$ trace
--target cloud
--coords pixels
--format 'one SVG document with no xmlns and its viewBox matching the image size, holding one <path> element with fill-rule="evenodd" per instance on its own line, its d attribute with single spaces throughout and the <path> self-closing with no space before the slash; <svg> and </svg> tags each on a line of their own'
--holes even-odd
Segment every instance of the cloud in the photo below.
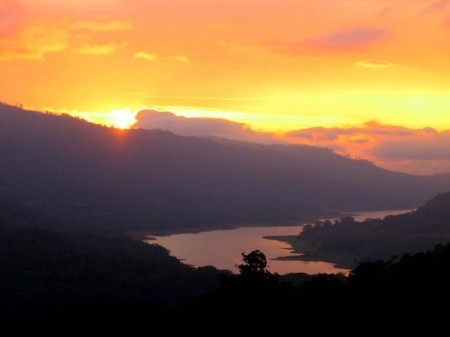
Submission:
<svg viewBox="0 0 450 337">
<path fill-rule="evenodd" d="M 204 137 L 213 136 L 236 140 L 257 142 L 262 143 L 271 143 L 280 142 L 274 134 L 254 131 L 248 125 L 231 121 L 225 119 L 213 118 L 200 118 L 196 117 L 190 118 L 176 115 L 170 112 L 164 112 L 152 110 L 142 110 L 137 113 L 134 128 L 153 129 L 158 129 L 167 130 L 180 135 L 187 136 L 195 136 Z"/>
<path fill-rule="evenodd" d="M 149 61 L 155 61 L 159 59 L 176 61 L 179 62 L 184 63 L 188 63 L 192 61 L 189 57 L 181 55 L 168 56 L 164 56 L 160 57 L 159 55 L 145 52 L 141 51 L 137 51 L 139 52 L 135 53 L 134 58 Z"/>
<path fill-rule="evenodd" d="M 69 43 L 69 36 L 66 30 L 55 28 L 50 29 L 44 26 L 35 26 L 25 29 L 19 37 L 14 39 L 0 39 L 0 60 L 5 61 L 17 59 L 26 60 L 42 60 L 46 54 L 51 53 L 59 52 L 66 49 Z"/>
<path fill-rule="evenodd" d="M 428 161 L 431 160 L 450 160 L 450 131 L 439 132 L 433 129 L 422 129 L 415 132 L 413 136 L 406 138 L 386 139 L 382 139 L 378 145 L 373 149 L 372 153 L 381 158 L 389 160 L 394 159 L 407 159 Z"/>
<path fill-rule="evenodd" d="M 65 51 L 86 55 L 105 55 L 112 54 L 125 45 L 125 43 L 106 42 L 96 41 L 100 37 L 105 38 L 99 33 L 117 32 L 126 31 L 132 29 L 131 23 L 116 21 L 101 22 L 93 21 L 79 21 L 68 25 L 66 20 L 57 20 L 53 22 L 45 22 L 41 20 L 26 22 L 23 18 L 23 11 L 16 1 L 10 1 L 0 0 L 0 61 L 23 60 L 43 60 L 47 54 Z"/>
<path fill-rule="evenodd" d="M 108 43 L 102 42 L 94 42 L 97 35 L 96 33 L 107 32 L 117 32 L 126 31 L 132 29 L 132 25 L 130 23 L 117 21 L 102 22 L 92 21 L 80 21 L 70 25 L 70 31 L 72 36 L 71 43 L 72 46 L 71 51 L 83 55 L 109 55 L 115 53 L 126 44 L 123 43 L 109 42 Z"/>
<path fill-rule="evenodd" d="M 358 127 L 340 128 L 325 128 L 321 127 L 299 130 L 287 133 L 285 137 L 287 142 L 295 142 L 310 145 L 329 147 L 340 153 L 372 161 L 377 165 L 388 169 L 419 174 L 429 174 L 439 172 L 450 172 L 450 131 L 438 131 L 432 128 L 414 129 L 399 126 L 383 125 L 376 122 L 369 122 Z"/>
<path fill-rule="evenodd" d="M 339 47 L 350 47 L 354 46 L 363 45 L 379 40 L 387 34 L 387 31 L 382 29 L 367 27 L 357 27 L 346 30 L 343 30 L 334 32 L 327 36 L 320 38 L 319 42 L 323 44 Z"/>
<path fill-rule="evenodd" d="M 320 53 L 329 54 L 330 52 L 335 52 L 346 51 L 352 48 L 363 48 L 372 43 L 379 41 L 388 34 L 388 31 L 383 29 L 367 27 L 354 27 L 349 29 L 334 31 L 327 35 L 301 40 L 293 40 L 289 41 L 283 40 L 274 40 L 266 44 L 265 47 L 278 52 L 287 53 L 297 55 L 307 55 Z M 386 62 L 381 62 L 366 60 L 358 61 L 358 65 L 368 67 L 380 66 Z"/>
<path fill-rule="evenodd" d="M 108 43 L 106 44 L 84 44 L 80 46 L 75 49 L 76 53 L 83 55 L 108 55 L 113 54 L 124 45 L 122 45 L 115 43 Z"/>
<path fill-rule="evenodd" d="M 183 63 L 187 63 L 191 62 L 190 58 L 186 56 L 180 55 L 176 55 L 174 56 L 170 56 L 169 58 L 173 60 L 178 61 Z"/>
<path fill-rule="evenodd" d="M 18 37 L 0 39 L 0 61 L 21 60 L 43 60 L 47 54 L 68 50 L 75 53 L 85 55 L 107 55 L 115 53 L 126 44 L 115 43 L 92 43 L 90 36 L 86 35 L 71 36 L 70 31 L 57 26 L 53 27 L 39 25 L 25 28 Z"/>
<path fill-rule="evenodd" d="M 159 57 L 155 54 L 152 54 L 140 51 L 133 56 L 137 59 L 141 59 L 149 61 L 154 61 Z"/>
<path fill-rule="evenodd" d="M 412 130 L 404 127 L 398 126 L 381 125 L 375 121 L 370 121 L 359 127 L 354 127 L 342 128 L 336 127 L 332 128 L 318 127 L 292 131 L 285 134 L 286 137 L 303 138 L 320 141 L 324 140 L 328 140 L 332 141 L 336 140 L 341 136 L 364 134 L 370 133 L 372 135 L 398 135 L 405 136 L 410 135 L 414 132 Z"/>
<path fill-rule="evenodd" d="M 114 32 L 127 31 L 133 29 L 132 24 L 128 22 L 114 21 L 105 22 L 87 21 L 80 21 L 72 24 L 70 29 L 77 30 L 86 30 L 92 32 Z"/>
<path fill-rule="evenodd" d="M 163 112 L 151 110 L 142 110 L 137 114 L 135 128 L 168 130 L 177 134 L 188 136 L 198 136 L 202 137 L 213 136 L 230 139 L 268 144 L 278 143 L 299 144 L 329 148 L 341 154 L 370 161 L 379 166 L 390 170 L 418 174 L 429 174 L 445 172 L 450 172 L 450 131 L 440 131 L 430 128 L 415 129 L 392 125 L 384 125 L 374 121 L 367 122 L 359 126 L 326 128 L 322 127 L 309 128 L 293 131 L 280 135 L 252 130 L 248 125 L 223 119 L 209 118 L 188 118 L 176 115 L 170 112 Z"/>
<path fill-rule="evenodd" d="M 448 6 L 449 6 L 449 4 L 448 0 L 439 0 L 435 1 L 431 2 L 432 3 L 428 5 L 427 9 L 434 10 L 440 10 Z"/>
<path fill-rule="evenodd" d="M 16 33 L 23 23 L 24 19 L 23 11 L 20 5 L 17 1 L 4 0 L 0 0 L 0 39 L 5 37 L 10 36 Z"/>
<path fill-rule="evenodd" d="M 384 68 L 391 67 L 392 65 L 391 63 L 383 61 L 358 61 L 356 64 L 361 67 L 370 68 Z"/>
</svg>

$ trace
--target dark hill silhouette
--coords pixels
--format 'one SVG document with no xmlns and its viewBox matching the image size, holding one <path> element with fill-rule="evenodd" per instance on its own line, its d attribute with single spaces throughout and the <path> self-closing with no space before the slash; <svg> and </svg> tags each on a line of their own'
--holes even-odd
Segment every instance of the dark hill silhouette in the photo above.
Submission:
<svg viewBox="0 0 450 337">
<path fill-rule="evenodd" d="M 150 308 L 178 306 L 188 296 L 201 294 L 218 286 L 219 276 L 224 274 L 213 267 L 205 267 L 193 268 L 182 263 L 161 246 L 135 241 L 118 233 L 96 233 L 85 231 L 62 232 L 38 227 L 44 227 L 46 223 L 27 208 L 8 202 L 0 201 L 0 322 L 4 315 L 21 313 L 33 309 L 42 309 L 49 305 L 66 304 L 75 301 L 95 301 L 99 299 L 146 301 Z"/>
<path fill-rule="evenodd" d="M 233 224 L 280 222 L 312 217 L 328 211 L 391 209 L 415 207 L 437 193 L 450 187 L 450 176 L 446 175 L 424 177 L 392 172 L 379 168 L 366 161 L 355 160 L 340 156 L 327 149 L 304 146 L 266 145 L 191 137 L 183 137 L 159 130 L 119 130 L 92 124 L 66 115 L 59 116 L 33 112 L 2 104 L 0 110 L 0 198 L 22 204 L 44 216 L 85 227 L 104 227 L 120 229 L 146 229 L 156 232 L 211 228 Z"/>
<path fill-rule="evenodd" d="M 416 210 L 404 214 L 387 216 L 383 219 L 367 219 L 361 222 L 357 222 L 351 217 L 344 217 L 333 223 L 329 221 L 320 221 L 313 226 L 309 225 L 305 227 L 298 237 L 286 237 L 282 239 L 291 243 L 297 251 L 306 252 L 311 256 L 321 259 L 344 263 L 349 266 L 353 266 L 360 261 L 389 258 L 395 255 L 424 250 L 438 244 L 444 244 L 450 241 L 450 191 L 439 195 L 426 202 L 424 206 L 420 207 Z"/>
<path fill-rule="evenodd" d="M 66 233 L 34 227 L 43 225 L 43 220 L 27 208 L 8 202 L 0 201 L 0 321 L 3 327 L 14 327 L 17 332 L 23 327 L 44 328 L 49 331 L 61 332 L 61 326 L 70 326 L 85 331 L 94 328 L 104 331 L 140 331 L 144 328 L 163 328 L 178 331 L 180 326 L 195 331 L 211 331 L 210 325 L 199 324 L 199 317 L 220 326 L 229 326 L 230 316 L 243 318 L 242 326 L 256 329 L 286 323 L 286 319 L 303 319 L 305 326 L 317 329 L 317 318 L 333 323 L 334 330 L 338 323 L 351 318 L 385 329 L 397 321 L 403 332 L 405 323 L 401 315 L 424 323 L 431 313 L 433 322 L 442 310 L 435 301 L 445 303 L 449 298 L 448 286 L 450 279 L 450 243 L 421 253 L 407 254 L 392 259 L 360 263 L 347 277 L 341 274 L 296 275 L 291 275 L 286 279 L 270 272 L 264 253 L 257 250 L 243 255 L 243 264 L 239 265 L 240 275 L 219 271 L 212 267 L 192 268 L 183 264 L 161 247 L 131 240 L 119 234 L 95 234 L 89 231 Z M 450 192 L 436 197 L 416 212 L 402 216 L 421 215 L 424 222 L 431 223 L 448 215 Z M 266 317 L 269 324 L 259 322 Z M 290 283 L 296 279 L 302 281 L 296 284 Z"/>
<path fill-rule="evenodd" d="M 201 317 L 219 326 L 227 324 L 228 315 L 216 315 L 224 308 L 232 308 L 235 316 L 242 317 L 243 326 L 254 329 L 272 327 L 275 321 L 282 329 L 287 320 L 301 320 L 303 327 L 326 332 L 326 328 L 318 327 L 319 322 L 333 323 L 332 330 L 344 321 L 356 320 L 364 323 L 364 327 L 354 329 L 358 335 L 368 326 L 373 331 L 385 331 L 397 327 L 403 331 L 409 327 L 416 329 L 418 325 L 427 329 L 442 317 L 441 308 L 435 303 L 446 303 L 449 298 L 448 286 L 450 279 L 450 244 L 436 246 L 433 250 L 412 254 L 406 254 L 394 259 L 363 262 L 351 271 L 348 277 L 332 274 L 319 274 L 298 286 L 293 286 L 284 282 L 277 282 L 277 275 L 270 274 L 263 277 L 254 272 L 251 278 L 247 274 L 230 275 L 222 280 L 220 287 L 203 296 L 192 299 L 184 309 L 180 317 L 189 319 Z M 410 318 L 420 324 L 407 322 Z"/>
</svg>

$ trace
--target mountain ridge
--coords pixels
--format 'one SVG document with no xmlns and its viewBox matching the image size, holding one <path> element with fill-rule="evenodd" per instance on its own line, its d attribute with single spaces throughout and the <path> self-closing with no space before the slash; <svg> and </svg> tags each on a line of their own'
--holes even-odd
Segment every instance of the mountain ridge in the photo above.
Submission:
<svg viewBox="0 0 450 337">
<path fill-rule="evenodd" d="M 298 221 L 340 211 L 414 208 L 437 193 L 450 189 L 450 175 L 418 176 L 381 169 L 368 162 L 343 157 L 327 149 L 298 145 L 269 145 L 179 136 L 163 130 L 122 130 L 96 125 L 74 117 L 33 112 L 2 104 L 0 110 L 0 197 L 26 206 L 44 216 L 86 227 L 98 226 L 126 230 L 146 230 L 161 232 L 191 228 L 222 228 L 230 225 Z"/>
</svg>

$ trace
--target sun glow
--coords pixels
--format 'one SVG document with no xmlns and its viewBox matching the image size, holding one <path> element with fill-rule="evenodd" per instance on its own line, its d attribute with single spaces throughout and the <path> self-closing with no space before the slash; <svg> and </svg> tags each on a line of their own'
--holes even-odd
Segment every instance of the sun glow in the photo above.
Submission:
<svg viewBox="0 0 450 337">
<path fill-rule="evenodd" d="M 251 1 L 215 1 L 185 0 L 186 6 L 173 6 L 173 2 L 156 0 L 68 0 L 64 1 L 44 0 L 0 0 L 0 75 L 0 101 L 12 104 L 21 104 L 41 112 L 67 113 L 94 123 L 119 129 L 157 127 L 177 133 L 213 133 L 225 137 L 261 141 L 259 131 L 273 135 L 293 132 L 290 141 L 328 147 L 373 161 L 386 168 L 411 172 L 449 172 L 450 109 L 450 1 L 430 0 L 375 1 L 371 0 L 288 0 L 284 1 L 260 0 L 253 6 Z M 158 114 L 136 115 L 142 109 L 169 113 L 158 119 Z M 412 151 L 410 143 L 414 140 L 417 152 Z M 366 122 L 376 122 L 380 126 L 372 127 Z M 152 120 L 146 121 L 144 116 L 152 116 Z"/>
<path fill-rule="evenodd" d="M 115 109 L 111 110 L 111 113 L 109 119 L 109 124 L 114 127 L 116 128 L 123 129 L 127 129 L 131 127 L 136 121 L 135 117 L 137 113 L 133 111 L 129 108 L 125 108 L 123 109 Z"/>
</svg>

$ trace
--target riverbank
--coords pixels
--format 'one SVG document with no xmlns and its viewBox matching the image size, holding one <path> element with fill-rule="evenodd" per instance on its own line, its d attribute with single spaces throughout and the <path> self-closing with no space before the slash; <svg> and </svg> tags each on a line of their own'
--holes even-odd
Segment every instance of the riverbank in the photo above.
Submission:
<svg viewBox="0 0 450 337">
<path fill-rule="evenodd" d="M 211 226 L 191 227 L 172 228 L 161 230 L 163 229 L 153 229 L 133 231 L 126 232 L 126 234 L 135 240 L 154 240 L 156 236 L 166 236 L 182 234 L 194 234 L 222 230 L 235 230 L 239 228 L 277 227 L 291 227 L 302 226 L 308 224 L 312 224 L 316 222 L 321 218 L 326 216 L 321 217 L 316 217 L 302 218 L 289 221 L 252 223 L 227 224 Z M 332 217 L 338 217 L 343 214 L 338 215 L 334 214 L 327 216 Z"/>
<path fill-rule="evenodd" d="M 322 251 L 318 248 L 316 244 L 307 240 L 300 239 L 298 235 L 284 235 L 280 236 L 264 236 L 264 239 L 279 241 L 291 245 L 292 248 L 291 255 L 279 257 L 273 260 L 293 260 L 314 262 L 321 261 L 325 261 L 333 264 L 337 268 L 347 269 L 349 270 L 355 267 L 360 262 L 357 255 L 349 253 L 341 253 Z"/>
</svg>

